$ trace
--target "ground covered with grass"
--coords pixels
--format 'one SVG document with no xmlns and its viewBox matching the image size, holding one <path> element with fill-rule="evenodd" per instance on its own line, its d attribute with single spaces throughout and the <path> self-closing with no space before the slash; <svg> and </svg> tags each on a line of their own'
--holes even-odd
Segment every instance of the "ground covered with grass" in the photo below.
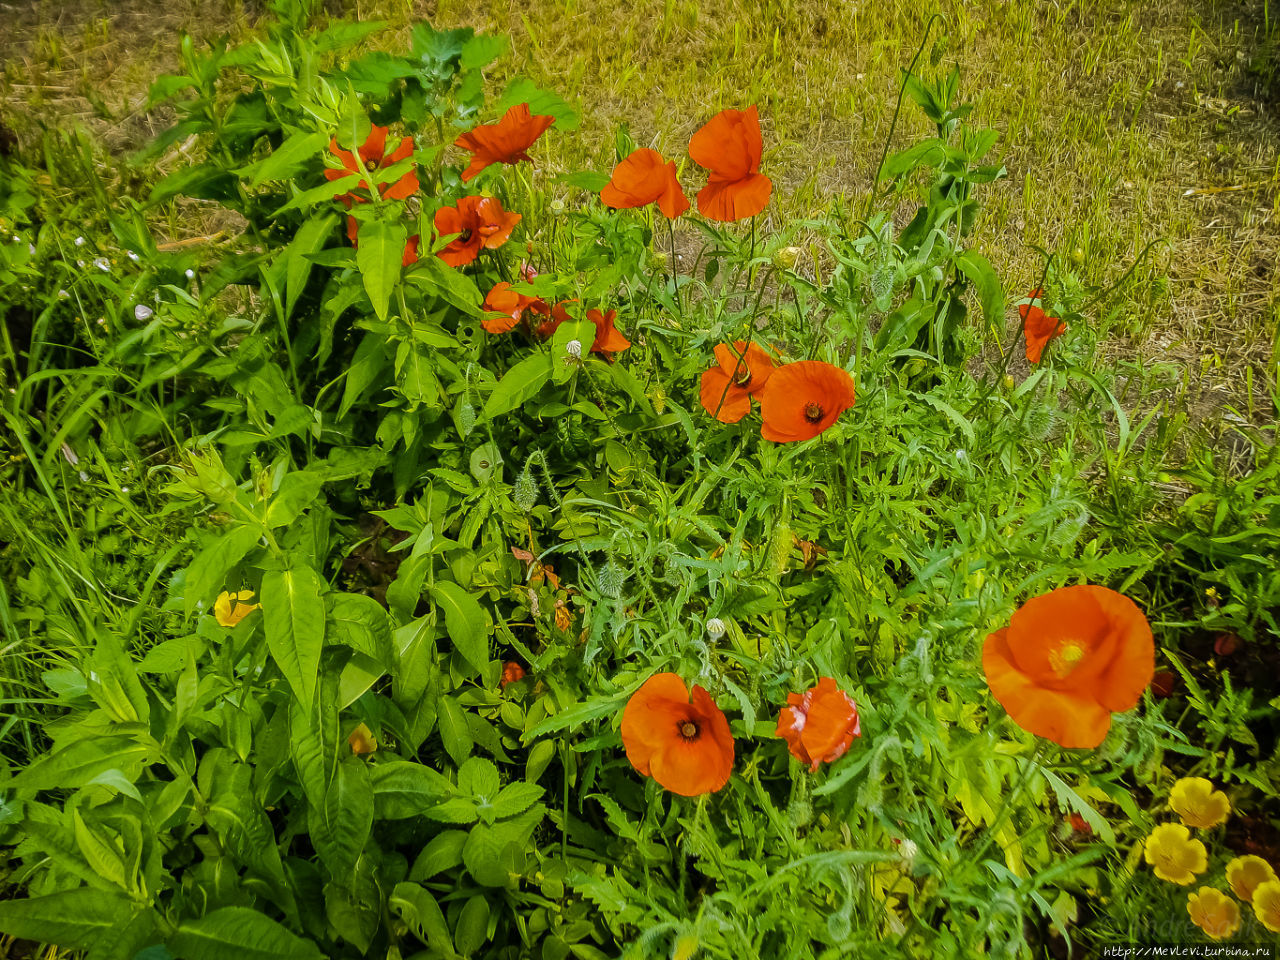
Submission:
<svg viewBox="0 0 1280 960">
<path fill-rule="evenodd" d="M 0 847 L 4 853 L 0 955 L 147 958 L 1097 956 L 1109 945 L 1273 945 L 1280 930 L 1280 646 L 1280 507 L 1273 257 L 1272 25 L 1267 4 L 945 4 L 938 8 L 686 3 L 488 8 L 279 0 L 260 4 L 17 4 L 7 22 L 0 160 L 0 486 Z"/>
</svg>

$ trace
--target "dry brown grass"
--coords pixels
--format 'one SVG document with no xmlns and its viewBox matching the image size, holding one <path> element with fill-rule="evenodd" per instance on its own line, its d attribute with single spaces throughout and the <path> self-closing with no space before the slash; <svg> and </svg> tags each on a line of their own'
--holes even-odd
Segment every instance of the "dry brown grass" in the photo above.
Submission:
<svg viewBox="0 0 1280 960">
<path fill-rule="evenodd" d="M 1088 284 L 1113 283 L 1152 241 L 1161 240 L 1108 315 L 1113 349 L 1148 362 L 1171 361 L 1186 367 L 1189 400 L 1215 410 L 1232 401 L 1254 419 L 1271 419 L 1276 373 L 1278 206 L 1277 127 L 1271 104 L 1253 82 L 1248 63 L 1264 43 L 1264 0 L 1232 3 L 1215 0 L 1055 0 L 940 0 L 932 9 L 905 0 L 836 4 L 807 0 L 529 0 L 505 3 L 452 0 L 331 0 L 330 13 L 388 20 L 390 27 L 376 42 L 396 47 L 416 19 L 509 34 L 514 49 L 495 71 L 497 80 L 519 71 L 581 103 L 582 128 L 550 141 L 543 162 L 554 168 L 604 167 L 612 156 L 613 130 L 625 122 L 637 141 L 679 155 L 693 130 L 714 110 L 756 101 L 764 118 L 767 168 L 780 188 L 770 215 L 779 219 L 808 212 L 837 194 L 865 195 L 890 120 L 900 67 L 909 61 L 934 10 L 946 20 L 923 63 L 960 64 L 963 96 L 975 103 L 974 122 L 998 128 L 1009 177 L 989 190 L 979 241 L 1013 289 L 1032 284 L 1042 269 L 1036 246 L 1056 251 Z M 143 112 L 150 79 L 175 65 L 177 38 L 186 29 L 201 37 L 251 34 L 263 4 L 238 0 L 0 0 L 0 49 L 6 53 L 0 108 L 20 132 L 81 120 L 113 151 L 139 145 L 164 124 Z M 927 131 L 927 123 L 908 105 L 895 139 L 900 145 Z"/>
</svg>

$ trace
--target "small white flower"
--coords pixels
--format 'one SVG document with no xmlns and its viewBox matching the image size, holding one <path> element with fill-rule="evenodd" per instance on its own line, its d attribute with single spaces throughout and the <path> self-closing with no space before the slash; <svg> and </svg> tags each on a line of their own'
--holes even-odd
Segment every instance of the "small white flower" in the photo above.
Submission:
<svg viewBox="0 0 1280 960">
<path fill-rule="evenodd" d="M 85 237 L 81 236 L 76 237 L 74 242 L 77 247 L 83 246 L 85 242 Z"/>
<path fill-rule="evenodd" d="M 582 345 L 579 340 L 574 339 L 569 341 L 565 346 L 565 351 L 568 356 L 576 359 L 581 357 Z"/>
<path fill-rule="evenodd" d="M 718 640 L 723 637 L 726 631 L 726 624 L 719 618 L 712 618 L 707 621 L 705 629 L 708 636 L 713 642 Z"/>
<path fill-rule="evenodd" d="M 134 262 L 139 262 L 140 258 L 138 254 L 131 250 L 127 252 L 128 258 Z"/>
<path fill-rule="evenodd" d="M 99 317 L 96 322 L 99 326 L 106 327 L 106 322 L 105 318 Z"/>
<path fill-rule="evenodd" d="M 88 482 L 89 476 L 86 471 L 79 471 L 79 477 L 82 482 Z"/>
<path fill-rule="evenodd" d="M 130 488 L 126 486 L 122 486 L 120 489 L 122 493 L 126 494 L 129 492 Z"/>
<path fill-rule="evenodd" d="M 111 268 L 110 262 L 104 257 L 100 257 L 93 260 L 94 266 L 105 272 L 109 272 Z"/>
<path fill-rule="evenodd" d="M 135 305 L 134 316 L 139 321 L 145 321 L 151 318 L 155 314 L 152 308 L 142 304 Z"/>
<path fill-rule="evenodd" d="M 76 263 L 78 268 L 83 269 L 86 265 L 84 260 L 77 260 Z"/>
<path fill-rule="evenodd" d="M 29 243 L 28 247 L 29 255 L 34 256 L 36 253 L 36 248 L 35 244 Z"/>
<path fill-rule="evenodd" d="M 69 299 L 69 292 L 65 289 L 60 289 L 57 295 L 60 300 L 64 300 Z"/>
<path fill-rule="evenodd" d="M 955 457 L 958 461 L 963 462 L 967 459 L 967 452 L 963 449 L 959 449 L 955 451 Z"/>
<path fill-rule="evenodd" d="M 185 276 L 189 279 L 193 279 L 195 276 L 195 270 L 188 268 L 185 272 Z"/>
</svg>

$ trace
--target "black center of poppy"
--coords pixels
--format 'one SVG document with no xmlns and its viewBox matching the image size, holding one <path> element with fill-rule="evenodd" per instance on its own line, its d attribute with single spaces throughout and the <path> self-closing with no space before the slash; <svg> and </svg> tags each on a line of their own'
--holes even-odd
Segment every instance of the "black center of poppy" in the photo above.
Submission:
<svg viewBox="0 0 1280 960">
<path fill-rule="evenodd" d="M 687 720 L 681 724 L 679 728 L 681 736 L 687 740 L 692 740 L 697 738 L 699 732 L 699 728 L 697 724 L 691 720 Z"/>
<path fill-rule="evenodd" d="M 461 231 L 459 238 L 459 242 L 466 243 L 472 239 L 472 230 L 468 228 Z"/>
<path fill-rule="evenodd" d="M 808 402 L 804 408 L 804 419 L 810 423 L 816 423 L 822 420 L 824 413 L 823 409 L 817 402 Z"/>
</svg>

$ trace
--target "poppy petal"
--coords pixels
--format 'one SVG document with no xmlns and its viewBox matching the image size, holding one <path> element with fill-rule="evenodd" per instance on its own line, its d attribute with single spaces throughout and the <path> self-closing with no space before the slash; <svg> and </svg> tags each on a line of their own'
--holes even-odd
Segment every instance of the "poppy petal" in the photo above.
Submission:
<svg viewBox="0 0 1280 960">
<path fill-rule="evenodd" d="M 751 410 L 750 395 L 746 390 L 736 386 L 725 372 L 719 366 L 703 372 L 701 380 L 700 401 L 705 410 L 719 421 L 728 424 L 740 422 Z"/>
<path fill-rule="evenodd" d="M 756 173 L 741 180 L 723 180 L 713 177 L 697 195 L 698 210 L 704 217 L 720 222 L 733 222 L 753 216 L 761 212 L 767 205 L 771 196 L 772 182 L 766 175 Z"/>
<path fill-rule="evenodd" d="M 726 109 L 717 114 L 692 136 L 689 146 L 689 154 L 695 162 L 726 180 L 740 180 L 757 172 L 762 150 L 762 143 L 756 106 L 752 106 L 748 111 Z"/>
</svg>

